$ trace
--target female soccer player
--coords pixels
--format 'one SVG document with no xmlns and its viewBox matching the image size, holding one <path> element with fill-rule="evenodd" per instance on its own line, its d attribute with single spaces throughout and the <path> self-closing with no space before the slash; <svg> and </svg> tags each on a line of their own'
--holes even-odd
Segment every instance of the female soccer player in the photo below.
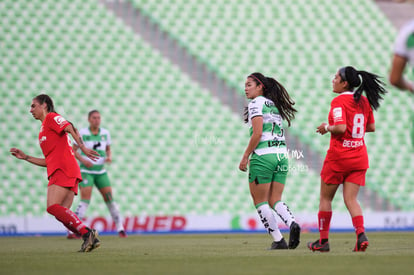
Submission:
<svg viewBox="0 0 414 275">
<path fill-rule="evenodd" d="M 343 183 L 343 196 L 345 204 L 352 218 L 352 222 L 356 232 L 357 240 L 353 251 L 365 251 L 369 243 L 365 233 L 362 210 L 358 202 L 357 197 L 360 187 L 365 185 L 365 176 L 368 166 L 368 157 L 364 138 L 365 132 L 375 132 L 375 123 L 372 109 L 376 110 L 379 106 L 379 101 L 386 92 L 377 75 L 364 71 L 358 71 L 350 65 L 339 69 L 332 82 L 333 92 L 339 94 L 331 103 L 331 107 L 328 117 L 329 124 L 323 123 L 317 128 L 317 132 L 323 135 L 329 132 L 331 133 L 330 145 L 321 172 L 321 178 L 320 201 L 318 219 L 320 239 L 313 242 L 308 243 L 308 248 L 313 251 L 329 252 L 330 248 L 328 240 L 332 209 L 331 204 L 339 185 Z M 367 97 L 361 95 L 364 90 Z"/>
<path fill-rule="evenodd" d="M 404 77 L 404 72 L 407 67 L 410 67 L 410 70 L 414 71 L 414 20 L 411 20 L 402 27 L 395 41 L 393 58 L 390 70 L 389 79 L 390 83 L 394 86 L 403 91 L 406 90 L 414 94 L 414 82 L 410 81 Z M 410 132 L 412 145 L 414 146 L 414 119 L 411 123 L 411 130 Z"/>
<path fill-rule="evenodd" d="M 47 212 L 54 216 L 70 230 L 81 235 L 84 241 L 79 252 L 88 252 L 100 246 L 98 238 L 98 232 L 85 226 L 80 220 L 70 209 L 74 197 L 77 193 L 78 187 L 78 183 L 82 180 L 79 167 L 75 159 L 68 133 L 72 136 L 86 156 L 93 160 L 96 159 L 99 154 L 93 150 L 86 148 L 75 127 L 61 116 L 55 112 L 52 99 L 47 94 L 41 94 L 33 98 L 30 111 L 33 117 L 42 122 L 39 135 L 39 143 L 45 158 L 38 158 L 27 155 L 19 149 L 15 148 L 10 149 L 11 154 L 19 159 L 25 160 L 35 165 L 47 167 L 47 173 L 49 181 L 47 192 Z"/>
<path fill-rule="evenodd" d="M 282 120 L 287 120 L 290 127 L 290 122 L 294 117 L 296 110 L 293 106 L 295 104 L 291 99 L 283 86 L 273 78 L 267 77 L 260 73 L 256 72 L 248 76 L 245 83 L 245 92 L 248 99 L 251 99 L 246 112 L 246 122 L 249 123 L 251 138 L 242 158 L 239 165 L 239 170 L 246 171 L 250 155 L 249 178 L 249 185 L 251 194 L 257 211 L 264 226 L 273 239 L 271 249 L 294 249 L 299 245 L 300 239 L 300 227 L 296 222 L 294 217 L 286 204 L 281 201 L 282 194 L 288 171 L 288 162 L 284 131 L 282 124 Z M 290 228 L 289 247 L 279 229 L 272 208 Z"/>
<path fill-rule="evenodd" d="M 112 189 L 107 172 L 104 166 L 105 162 L 110 163 L 112 160 L 112 156 L 110 147 L 111 141 L 110 132 L 106 129 L 100 127 L 101 119 L 100 113 L 96 109 L 89 112 L 88 117 L 89 127 L 81 129 L 79 133 L 87 148 L 97 150 L 100 156 L 97 160 L 92 161 L 83 154 L 78 153 L 79 145 L 74 143 L 73 147 L 76 157 L 80 162 L 81 173 L 83 180 L 80 184 L 81 201 L 80 201 L 75 213 L 81 220 L 84 217 L 90 202 L 92 191 L 94 184 L 98 188 L 103 198 L 116 225 L 119 236 L 125 238 L 127 236 L 122 223 L 122 218 L 117 203 L 113 200 Z M 69 233 L 68 238 L 73 238 L 73 235 Z"/>
<path fill-rule="evenodd" d="M 414 20 L 412 20 L 404 25 L 401 29 L 395 41 L 394 49 L 394 53 L 390 72 L 389 76 L 389 80 L 391 84 L 401 90 L 406 90 L 414 94 L 414 83 L 404 78 L 404 71 L 408 63 L 414 70 Z"/>
</svg>

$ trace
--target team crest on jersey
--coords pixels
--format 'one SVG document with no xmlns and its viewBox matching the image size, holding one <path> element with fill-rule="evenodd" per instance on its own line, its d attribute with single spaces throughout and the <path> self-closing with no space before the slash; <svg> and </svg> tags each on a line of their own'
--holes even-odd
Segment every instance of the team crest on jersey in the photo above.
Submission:
<svg viewBox="0 0 414 275">
<path fill-rule="evenodd" d="M 45 140 L 46 142 L 47 137 L 46 139 L 46 136 L 42 136 L 39 140 L 39 144 L 42 144 Z"/>
<path fill-rule="evenodd" d="M 334 119 L 338 119 L 342 118 L 342 108 L 340 107 L 336 107 L 338 108 L 334 108 L 333 111 L 333 115 Z"/>
<path fill-rule="evenodd" d="M 55 116 L 54 119 L 56 123 L 60 126 L 61 126 L 67 121 L 61 116 Z"/>
</svg>

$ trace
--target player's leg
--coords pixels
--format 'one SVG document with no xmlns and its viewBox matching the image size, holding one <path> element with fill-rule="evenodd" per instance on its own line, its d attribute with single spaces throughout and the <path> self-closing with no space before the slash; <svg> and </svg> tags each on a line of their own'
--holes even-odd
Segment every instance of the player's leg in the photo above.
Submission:
<svg viewBox="0 0 414 275">
<path fill-rule="evenodd" d="M 68 178 L 62 171 L 58 170 L 50 176 L 47 192 L 47 212 L 51 214 L 67 228 L 71 231 L 81 235 L 84 241 L 81 247 L 81 252 L 88 252 L 100 246 L 100 242 L 97 238 L 98 233 L 96 230 L 92 230 L 82 223 L 82 222 L 70 209 L 63 206 L 64 205 L 69 205 L 73 200 L 73 198 L 78 189 L 78 178 Z"/>
<path fill-rule="evenodd" d="M 70 209 L 63 206 L 63 204 L 68 204 L 69 199 L 67 198 L 73 196 L 69 193 L 74 193 L 68 188 L 53 184 L 48 186 L 47 193 L 47 212 L 54 216 L 58 220 L 63 224 L 70 230 L 81 235 L 89 232 L 87 228 L 80 220 Z"/>
<path fill-rule="evenodd" d="M 83 178 L 82 182 L 79 183 L 80 193 L 80 201 L 75 211 L 75 214 L 81 219 L 83 219 L 89 206 L 92 194 L 92 191 L 94 183 L 94 175 L 86 173 L 82 173 L 82 178 Z"/>
<path fill-rule="evenodd" d="M 125 237 L 127 236 L 123 225 L 123 219 L 121 214 L 119 208 L 118 204 L 114 201 L 112 188 L 107 173 L 97 175 L 95 183 L 101 194 L 107 206 L 113 220 L 117 228 L 118 233 L 120 237 Z"/>
<path fill-rule="evenodd" d="M 308 243 L 308 248 L 314 251 L 327 252 L 330 250 L 329 245 L 329 237 L 330 223 L 332 215 L 332 201 L 334 197 L 339 186 L 339 184 L 326 184 L 321 178 L 320 199 L 319 209 L 318 216 L 318 223 L 320 236 L 319 240 L 312 243 Z"/>
<path fill-rule="evenodd" d="M 84 219 L 87 209 L 88 209 L 92 193 L 93 184 L 94 180 L 92 175 L 86 173 L 82 173 L 82 182 L 79 183 L 80 199 L 79 203 L 74 212 L 78 217 L 80 220 Z M 69 231 L 67 233 L 67 238 L 70 239 L 79 239 L 80 237 L 79 235 L 73 232 Z M 69 208 L 71 207 L 66 207 Z"/>
<path fill-rule="evenodd" d="M 290 229 L 289 240 L 289 249 L 295 249 L 299 245 L 300 241 L 300 232 L 301 230 L 287 204 L 281 200 L 284 187 L 284 184 L 277 182 L 272 182 L 271 187 L 269 198 L 270 205 L 272 205 L 275 212 Z"/>
<path fill-rule="evenodd" d="M 85 187 L 81 187 L 80 190 L 80 201 L 75 211 L 75 212 L 78 216 L 82 220 L 85 216 L 91 200 L 93 186 L 87 186 Z"/>
<path fill-rule="evenodd" d="M 344 184 L 343 191 L 343 196 L 345 204 L 351 216 L 353 225 L 355 229 L 357 240 L 354 251 L 365 251 L 369 243 L 367 238 L 365 234 L 364 222 L 362 209 L 357 199 L 358 194 L 361 186 L 365 186 L 365 178 L 366 170 L 352 172 L 349 176 L 348 176 Z"/>
<path fill-rule="evenodd" d="M 70 209 L 72 205 L 74 198 L 75 194 L 72 190 L 72 192 L 69 192 L 65 198 L 64 198 L 62 203 L 61 205 L 66 208 Z"/>
<path fill-rule="evenodd" d="M 321 178 L 320 199 L 318 218 L 318 222 L 320 233 L 321 240 L 328 239 L 329 233 L 330 223 L 332 215 L 332 202 L 339 186 L 339 184 L 331 184 L 325 183 Z"/>
<path fill-rule="evenodd" d="M 282 195 L 285 185 L 288 170 L 289 166 L 288 159 L 285 157 L 281 158 L 280 156 L 275 159 L 276 166 L 275 170 L 273 174 L 272 182 L 269 197 L 269 202 L 272 207 L 285 224 L 290 228 L 289 241 L 289 248 L 292 249 L 296 248 L 300 242 L 300 232 L 301 230 L 299 224 L 297 224 L 295 219 L 291 211 L 286 203 L 282 201 Z"/>
<path fill-rule="evenodd" d="M 249 177 L 249 187 L 252 198 L 260 218 L 264 226 L 275 242 L 272 243 L 271 249 L 288 249 L 287 245 L 277 225 L 276 218 L 268 202 L 270 191 L 271 181 L 273 174 L 273 169 L 269 169 L 268 164 L 264 156 L 258 156 L 254 154 L 250 160 Z"/>
</svg>

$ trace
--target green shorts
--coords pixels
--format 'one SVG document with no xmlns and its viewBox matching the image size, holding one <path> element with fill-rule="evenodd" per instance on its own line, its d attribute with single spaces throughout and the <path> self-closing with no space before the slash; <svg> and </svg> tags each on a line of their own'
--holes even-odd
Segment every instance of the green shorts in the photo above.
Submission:
<svg viewBox="0 0 414 275">
<path fill-rule="evenodd" d="M 287 176 L 289 169 L 289 163 L 286 154 L 272 154 L 258 155 L 254 153 L 250 159 L 249 174 L 249 183 L 256 181 L 259 184 L 274 182 L 285 184 Z"/>
<path fill-rule="evenodd" d="M 79 187 L 81 188 L 86 187 L 91 187 L 95 184 L 98 189 L 111 186 L 110 183 L 109 178 L 107 174 L 107 172 L 106 172 L 102 174 L 97 174 L 81 173 L 83 180 L 83 181 L 79 183 Z"/>
</svg>

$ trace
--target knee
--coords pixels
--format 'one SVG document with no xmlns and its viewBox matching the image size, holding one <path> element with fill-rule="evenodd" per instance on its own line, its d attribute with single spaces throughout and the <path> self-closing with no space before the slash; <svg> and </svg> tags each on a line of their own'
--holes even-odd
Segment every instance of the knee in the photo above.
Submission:
<svg viewBox="0 0 414 275">
<path fill-rule="evenodd" d="M 330 197 L 325 196 L 321 195 L 320 198 L 320 203 L 323 204 L 331 204 L 332 200 L 332 198 Z"/>
<path fill-rule="evenodd" d="M 354 205 L 356 203 L 358 203 L 356 199 L 357 198 L 345 196 L 343 197 L 344 201 L 345 204 L 348 209 Z"/>
</svg>

